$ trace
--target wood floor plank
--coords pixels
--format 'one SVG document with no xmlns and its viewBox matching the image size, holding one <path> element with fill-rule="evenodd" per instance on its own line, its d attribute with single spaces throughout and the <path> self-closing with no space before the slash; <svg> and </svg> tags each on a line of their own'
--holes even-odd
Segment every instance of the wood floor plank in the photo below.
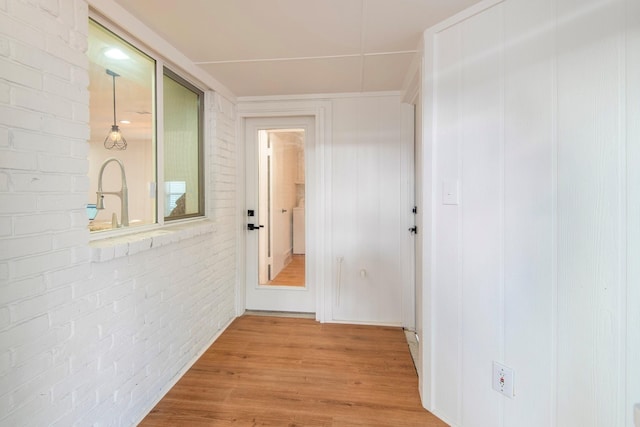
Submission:
<svg viewBox="0 0 640 427">
<path fill-rule="evenodd" d="M 421 407 L 417 377 L 402 329 L 353 325 L 321 324 L 309 319 L 256 316 L 244 316 L 235 320 L 229 327 L 144 419 L 140 427 L 192 426 L 307 426 L 331 427 L 362 426 L 372 427 L 401 426 L 442 427 L 446 424 Z"/>
<path fill-rule="evenodd" d="M 291 260 L 278 274 L 274 279 L 267 283 L 267 285 L 280 286 L 286 286 L 301 287 L 305 285 L 305 255 L 293 255 Z"/>
</svg>

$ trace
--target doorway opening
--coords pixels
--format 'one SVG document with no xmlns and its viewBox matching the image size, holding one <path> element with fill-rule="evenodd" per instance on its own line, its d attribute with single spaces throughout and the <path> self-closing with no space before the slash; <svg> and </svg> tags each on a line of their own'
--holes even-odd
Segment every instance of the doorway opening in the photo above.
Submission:
<svg viewBox="0 0 640 427">
<path fill-rule="evenodd" d="M 305 129 L 260 129 L 258 137 L 259 147 L 259 223 L 264 225 L 264 232 L 259 234 L 259 256 L 258 261 L 259 285 L 266 286 L 305 287 L 305 281 L 305 154 Z"/>
</svg>

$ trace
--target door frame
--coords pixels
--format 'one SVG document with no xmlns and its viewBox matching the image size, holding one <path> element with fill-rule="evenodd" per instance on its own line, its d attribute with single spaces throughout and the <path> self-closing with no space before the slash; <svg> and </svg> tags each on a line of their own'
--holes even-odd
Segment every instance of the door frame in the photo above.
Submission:
<svg viewBox="0 0 640 427">
<path fill-rule="evenodd" d="M 431 72 L 433 67 L 432 56 L 432 46 L 427 42 L 428 36 L 424 35 L 420 53 L 415 58 L 409 69 L 403 90 L 403 102 L 415 106 L 414 136 L 416 158 L 415 168 L 419 163 L 420 170 L 413 169 L 416 201 L 421 204 L 415 218 L 420 235 L 415 242 L 421 247 L 416 249 L 414 273 L 418 267 L 421 273 L 415 276 L 415 309 L 416 333 L 419 340 L 416 368 L 418 375 L 418 387 L 423 407 L 428 410 L 433 410 L 432 369 L 433 352 L 432 333 L 432 280 L 433 268 L 432 248 L 434 234 L 432 216 L 434 202 L 433 197 L 434 156 L 432 110 L 428 100 L 434 97 Z"/>
<path fill-rule="evenodd" d="M 322 254 L 326 253 L 325 248 L 330 247 L 330 237 L 321 231 L 329 226 L 330 217 L 327 213 L 328 191 L 331 187 L 330 176 L 327 161 L 330 157 L 331 135 L 331 101 L 303 99 L 279 100 L 267 98 L 253 98 L 238 101 L 236 122 L 237 148 L 236 162 L 238 187 L 236 202 L 237 210 L 237 219 L 236 226 L 237 234 L 236 315 L 242 315 L 246 308 L 246 222 L 246 191 L 247 187 L 245 162 L 247 137 L 245 130 L 247 119 L 301 117 L 314 117 L 315 145 L 312 150 L 305 150 L 307 174 L 305 186 L 306 193 L 305 198 L 307 223 L 306 228 L 308 232 L 307 241 L 306 278 L 315 284 L 315 315 L 317 321 L 324 322 L 327 318 L 326 308 L 327 280 L 331 277 L 322 258 Z"/>
</svg>

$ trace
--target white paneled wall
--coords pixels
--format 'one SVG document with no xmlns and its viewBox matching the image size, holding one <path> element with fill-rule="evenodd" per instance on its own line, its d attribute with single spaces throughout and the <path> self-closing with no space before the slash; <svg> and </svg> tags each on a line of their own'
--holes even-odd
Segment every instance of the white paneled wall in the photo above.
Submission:
<svg viewBox="0 0 640 427">
<path fill-rule="evenodd" d="M 625 98 L 622 66 L 624 59 L 624 1 L 605 2 L 592 0 L 579 2 L 559 0 L 557 4 L 558 19 L 561 23 L 557 28 L 557 173 L 557 276 L 558 280 L 557 361 L 558 401 L 567 403 L 558 406 L 558 424 L 582 426 L 624 425 L 620 405 L 624 398 L 620 381 L 626 377 L 623 355 L 626 338 L 618 326 L 626 321 L 622 303 L 627 290 L 623 267 L 627 262 L 625 242 L 627 235 L 625 204 L 625 120 L 622 102 Z"/>
<path fill-rule="evenodd" d="M 516 1 L 504 4 L 503 16 L 505 45 L 504 50 L 504 124 L 504 235 L 503 309 L 500 359 L 517 369 L 517 398 L 504 403 L 504 424 L 516 426 L 553 425 L 554 391 L 552 387 L 554 374 L 556 287 L 554 270 L 555 246 L 555 156 L 556 138 L 552 132 L 554 108 L 552 51 L 553 45 L 553 31 L 548 30 L 552 9 L 551 2 Z"/>
<path fill-rule="evenodd" d="M 640 167 L 640 133 L 640 104 L 638 100 L 640 96 L 640 63 L 640 1 L 626 3 L 625 17 L 627 29 L 626 50 L 624 65 L 624 86 L 627 96 L 623 97 L 623 108 L 625 113 L 626 147 L 626 191 L 623 195 L 626 199 L 627 239 L 627 259 L 622 273 L 626 275 L 627 286 L 626 294 L 622 299 L 622 308 L 626 315 L 626 354 L 621 357 L 626 363 L 626 377 L 621 385 L 621 391 L 627 397 L 618 403 L 620 410 L 626 412 L 631 405 L 640 403 L 640 333 L 640 311 L 637 306 L 640 299 L 640 262 L 636 261 L 640 259 Z M 625 418 L 625 425 L 631 425 L 629 418 Z"/>
<path fill-rule="evenodd" d="M 425 405 L 454 426 L 560 426 L 565 427 L 632 426 L 632 405 L 640 400 L 640 328 L 638 304 L 640 289 L 640 218 L 640 177 L 637 166 L 640 152 L 640 4 L 637 0 L 492 0 L 425 33 L 426 50 L 424 87 L 425 101 L 425 123 L 433 122 L 433 129 L 425 129 L 425 164 L 432 164 L 433 223 L 427 239 L 432 241 L 431 274 L 425 285 L 426 322 L 431 322 L 432 341 L 425 348 L 433 362 L 425 370 Z M 499 361 L 516 370 L 515 398 L 508 399 L 491 390 L 491 361 Z M 444 190 L 458 190 L 459 205 L 444 203 Z"/>
<path fill-rule="evenodd" d="M 407 242 L 411 238 L 405 218 L 412 205 L 403 197 L 407 186 L 407 168 L 403 161 L 403 150 L 410 149 L 401 138 L 402 108 L 399 96 L 382 95 L 337 98 L 332 101 L 331 181 L 333 185 L 330 191 L 331 209 L 332 303 L 333 320 L 402 325 L 403 315 L 402 296 L 407 289 L 403 279 L 403 256 Z"/>
</svg>

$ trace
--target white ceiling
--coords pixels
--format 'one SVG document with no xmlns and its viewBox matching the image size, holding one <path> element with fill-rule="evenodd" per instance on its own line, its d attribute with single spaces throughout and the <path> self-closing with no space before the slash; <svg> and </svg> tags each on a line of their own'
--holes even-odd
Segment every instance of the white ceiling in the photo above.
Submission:
<svg viewBox="0 0 640 427">
<path fill-rule="evenodd" d="M 424 30 L 481 0 L 180 0 L 115 0 L 123 7 L 170 43 L 238 96 L 284 95 L 399 90 Z"/>
</svg>

